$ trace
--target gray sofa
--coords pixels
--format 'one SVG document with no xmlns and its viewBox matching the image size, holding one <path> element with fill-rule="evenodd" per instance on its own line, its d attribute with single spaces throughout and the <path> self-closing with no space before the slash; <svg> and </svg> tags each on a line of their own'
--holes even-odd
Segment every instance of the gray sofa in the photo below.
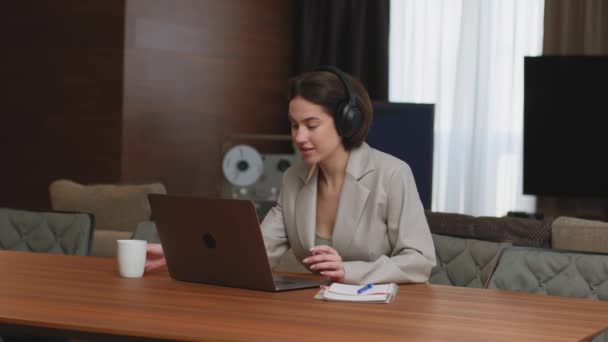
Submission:
<svg viewBox="0 0 608 342">
<path fill-rule="evenodd" d="M 563 289 L 571 286 L 583 277 L 595 277 L 593 281 L 599 281 L 605 278 L 606 282 L 604 286 L 608 286 L 608 271 L 601 269 L 608 254 L 596 252 L 608 252 L 608 245 L 600 245 L 596 241 L 604 241 L 608 236 L 608 223 L 563 217 L 540 220 L 509 217 L 476 217 L 458 214 L 427 212 L 427 219 L 435 240 L 435 245 L 438 256 L 438 267 L 444 267 L 448 264 L 445 257 L 445 253 L 470 255 L 479 254 L 479 244 L 486 245 L 487 255 L 494 253 L 494 268 L 485 272 L 490 274 L 484 287 L 499 288 L 557 295 L 567 295 L 567 292 L 543 290 L 531 285 L 521 285 L 523 278 L 537 277 L 537 286 L 553 276 Z M 450 274 L 459 274 L 466 273 L 479 266 L 479 258 L 450 257 L 450 260 L 458 260 L 457 266 L 452 262 Z M 479 281 L 464 286 L 479 286 Z M 450 235 L 449 241 L 441 241 L 447 239 L 446 235 Z M 601 296 L 595 299 L 605 299 Z M 478 241 L 473 243 L 467 241 Z"/>
</svg>

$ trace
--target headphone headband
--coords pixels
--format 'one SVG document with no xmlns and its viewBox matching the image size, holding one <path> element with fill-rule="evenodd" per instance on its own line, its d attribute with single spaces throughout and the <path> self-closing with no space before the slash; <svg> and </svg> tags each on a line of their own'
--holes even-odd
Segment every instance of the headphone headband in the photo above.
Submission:
<svg viewBox="0 0 608 342">
<path fill-rule="evenodd" d="M 356 106 L 356 94 L 352 85 L 345 74 L 339 69 L 333 66 L 320 66 L 316 68 L 315 67 L 314 71 L 324 71 L 332 73 L 336 75 L 342 82 L 347 93 L 348 101 L 349 106 Z"/>
<path fill-rule="evenodd" d="M 321 66 L 314 69 L 313 71 L 322 71 L 329 72 L 337 76 L 341 81 L 347 93 L 347 99 L 341 100 L 338 104 L 334 111 L 335 122 L 338 133 L 344 140 L 345 144 L 350 145 L 350 138 L 355 135 L 363 125 L 363 115 L 357 104 L 357 95 L 353 85 L 346 74 L 337 68 L 332 66 Z"/>
</svg>

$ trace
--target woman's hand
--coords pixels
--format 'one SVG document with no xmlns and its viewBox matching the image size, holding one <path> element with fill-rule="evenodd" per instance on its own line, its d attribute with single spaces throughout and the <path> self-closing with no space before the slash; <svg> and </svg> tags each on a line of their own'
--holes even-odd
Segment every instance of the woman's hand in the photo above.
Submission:
<svg viewBox="0 0 608 342">
<path fill-rule="evenodd" d="M 309 266 L 311 270 L 319 271 L 321 275 L 331 278 L 334 282 L 344 282 L 345 273 L 341 256 L 339 254 L 334 248 L 326 245 L 312 247 L 310 250 L 313 255 L 304 259 L 303 262 Z"/>
<path fill-rule="evenodd" d="M 149 272 L 164 267 L 166 264 L 166 260 L 164 256 L 163 248 L 162 248 L 161 244 L 147 244 L 147 253 L 145 265 L 145 272 Z"/>
</svg>

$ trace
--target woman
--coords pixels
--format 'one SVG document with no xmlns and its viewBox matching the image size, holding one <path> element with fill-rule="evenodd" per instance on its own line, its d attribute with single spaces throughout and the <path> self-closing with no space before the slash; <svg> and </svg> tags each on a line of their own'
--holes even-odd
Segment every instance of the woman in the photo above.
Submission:
<svg viewBox="0 0 608 342">
<path fill-rule="evenodd" d="M 280 257 L 291 247 L 298 260 L 311 270 L 339 282 L 356 284 L 393 282 L 402 283 L 427 281 L 435 260 L 434 246 L 411 170 L 407 164 L 396 158 L 371 148 L 364 142 L 372 120 L 372 106 L 367 92 L 360 82 L 332 67 L 323 67 L 291 79 L 289 83 L 289 117 L 293 142 L 300 151 L 305 163 L 292 167 L 285 172 L 277 205 L 270 211 L 261 224 L 267 253 L 271 267 L 276 266 Z M 164 265 L 160 245 L 149 247 L 148 270 Z"/>
</svg>

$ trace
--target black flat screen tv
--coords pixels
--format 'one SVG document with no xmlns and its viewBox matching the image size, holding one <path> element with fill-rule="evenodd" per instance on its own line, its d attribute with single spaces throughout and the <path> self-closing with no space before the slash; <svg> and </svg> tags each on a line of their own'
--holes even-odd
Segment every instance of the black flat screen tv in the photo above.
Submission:
<svg viewBox="0 0 608 342">
<path fill-rule="evenodd" d="M 524 112 L 523 193 L 542 196 L 608 198 L 608 56 L 544 56 L 540 57 L 526 57 L 524 64 Z"/>
</svg>

